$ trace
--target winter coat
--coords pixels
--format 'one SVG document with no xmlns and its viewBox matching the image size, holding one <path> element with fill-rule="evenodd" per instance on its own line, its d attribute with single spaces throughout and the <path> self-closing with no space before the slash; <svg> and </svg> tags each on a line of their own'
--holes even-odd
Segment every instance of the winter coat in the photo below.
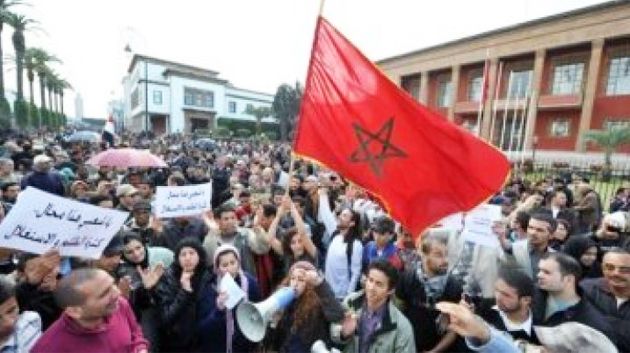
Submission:
<svg viewBox="0 0 630 353">
<path fill-rule="evenodd" d="M 159 315 L 163 331 L 164 329 L 163 341 L 163 351 L 169 352 L 174 351 L 178 352 L 185 351 L 190 352 L 196 350 L 198 338 L 196 334 L 197 318 L 197 308 L 202 297 L 201 294 L 209 284 L 210 279 L 208 271 L 203 271 L 197 280 L 197 286 L 193 285 L 193 292 L 189 292 L 181 288 L 180 279 L 170 267 L 164 274 L 155 288 L 155 297 L 156 305 L 159 309 Z"/>
<path fill-rule="evenodd" d="M 368 352 L 371 353 L 416 353 L 413 329 L 409 321 L 391 300 L 386 304 L 387 308 L 380 327 L 374 332 Z M 341 324 L 334 324 L 331 329 L 332 338 L 334 342 L 344 344 L 344 353 L 354 353 L 358 352 L 360 338 L 357 330 L 352 337 L 344 340 L 341 336 Z M 363 290 L 350 294 L 344 301 L 344 305 L 357 314 L 355 315 L 360 319 L 365 299 Z M 357 322 L 358 328 L 361 322 Z"/>
<path fill-rule="evenodd" d="M 199 344 L 198 348 L 199 352 L 227 352 L 226 345 L 227 330 L 226 329 L 226 310 L 221 310 L 217 308 L 216 301 L 218 294 L 218 276 L 214 275 L 211 285 L 206 286 L 200 294 L 200 301 L 197 307 L 196 317 L 198 318 L 195 330 L 196 334 L 199 339 Z M 232 341 L 232 352 L 237 352 L 241 353 L 254 352 L 257 347 L 256 343 L 250 341 L 245 337 L 240 329 L 236 315 L 236 309 L 238 306 L 232 309 L 232 314 L 234 318 L 234 335 Z M 248 273 L 244 273 L 247 278 L 248 284 L 248 301 L 255 303 L 261 301 L 260 291 L 256 279 Z M 238 285 L 241 286 L 241 279 L 239 275 L 235 280 Z"/>
</svg>

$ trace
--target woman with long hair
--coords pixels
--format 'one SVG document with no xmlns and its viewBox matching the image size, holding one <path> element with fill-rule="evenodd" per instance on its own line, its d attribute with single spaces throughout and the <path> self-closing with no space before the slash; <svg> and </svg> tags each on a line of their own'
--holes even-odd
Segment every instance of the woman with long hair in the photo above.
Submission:
<svg viewBox="0 0 630 353">
<path fill-rule="evenodd" d="M 240 264 L 240 254 L 236 247 L 226 244 L 218 247 L 214 254 L 213 264 L 214 272 L 210 285 L 205 287 L 201 294 L 202 299 L 197 309 L 197 319 L 196 335 L 199 339 L 198 351 L 203 352 L 232 352 L 247 353 L 256 351 L 257 344 L 248 340 L 241 331 L 236 318 L 236 307 L 228 308 L 226 304 L 229 298 L 227 293 L 221 290 L 221 283 L 225 276 L 231 276 L 232 278 L 245 294 L 244 300 L 255 302 L 261 301 L 260 291 L 256 279 L 250 274 L 243 271 Z"/>
<path fill-rule="evenodd" d="M 298 261 L 291 266 L 287 276 L 280 286 L 289 286 L 295 290 L 296 298 L 282 313 L 276 329 L 275 349 L 282 353 L 291 353 L 310 352 L 312 346 L 316 341 L 321 340 L 328 346 L 331 342 L 329 334 L 330 323 L 343 321 L 344 311 L 341 305 L 336 299 L 329 285 L 310 262 L 304 261 Z"/>
<path fill-rule="evenodd" d="M 162 350 L 166 352 L 188 352 L 195 351 L 198 345 L 196 331 L 197 319 L 196 315 L 198 306 L 202 297 L 200 295 L 209 283 L 210 277 L 207 267 L 207 255 L 201 243 L 196 238 L 188 237 L 179 241 L 174 250 L 175 260 L 165 272 L 157 286 L 155 295 L 156 305 L 159 309 L 161 322 L 164 333 L 162 337 Z"/>
</svg>

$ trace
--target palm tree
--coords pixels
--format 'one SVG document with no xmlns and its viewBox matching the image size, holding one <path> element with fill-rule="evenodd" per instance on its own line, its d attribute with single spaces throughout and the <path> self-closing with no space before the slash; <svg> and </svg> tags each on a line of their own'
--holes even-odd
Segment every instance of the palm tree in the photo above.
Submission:
<svg viewBox="0 0 630 353">
<path fill-rule="evenodd" d="M 4 23 L 6 22 L 8 18 L 10 13 L 9 9 L 14 6 L 23 4 L 23 2 L 18 0 L 0 0 L 0 38 L 2 32 Z M 5 98 L 4 79 L 4 72 L 3 63 L 0 59 L 0 98 Z M 3 50 L 1 40 L 0 43 L 0 58 L 3 58 Z"/>
<path fill-rule="evenodd" d="M 60 114 L 62 115 L 66 114 L 64 112 L 64 102 L 63 100 L 64 96 L 64 91 L 67 89 L 72 89 L 73 87 L 64 79 L 60 79 L 58 83 L 58 93 L 60 97 Z"/>
<path fill-rule="evenodd" d="M 246 114 L 253 115 L 256 119 L 256 136 L 260 136 L 262 128 L 261 126 L 262 124 L 262 120 L 263 118 L 271 115 L 271 109 L 268 107 L 263 106 L 254 108 L 252 105 L 247 105 L 247 107 L 245 111 Z"/>
<path fill-rule="evenodd" d="M 611 172 L 612 166 L 611 158 L 613 153 L 622 145 L 630 142 L 630 126 L 625 127 L 610 127 L 606 130 L 593 130 L 587 131 L 584 135 L 585 141 L 591 141 L 595 143 L 604 150 L 604 168 L 603 173 L 604 177 L 609 177 Z"/>
<path fill-rule="evenodd" d="M 34 91 L 33 84 L 35 71 L 38 74 L 40 83 L 40 89 L 41 109 L 45 111 L 45 74 L 48 69 L 48 63 L 53 62 L 62 62 L 58 59 L 41 48 L 27 48 L 25 54 L 25 65 L 27 72 L 27 77 L 29 81 L 31 111 L 35 107 L 34 98 Z M 37 123 L 37 127 L 41 127 L 42 123 L 41 115 L 46 113 L 42 112 L 41 114 L 37 114 L 40 118 Z M 35 113 L 31 112 L 34 116 Z"/>
<path fill-rule="evenodd" d="M 16 55 L 17 88 L 17 100 L 23 100 L 23 72 L 24 58 L 26 49 L 24 32 L 25 32 L 30 24 L 36 23 L 35 20 L 27 18 L 26 16 L 12 13 L 7 13 L 5 19 L 7 24 L 14 28 L 14 32 L 12 36 L 12 40 Z"/>
<path fill-rule="evenodd" d="M 280 133 L 282 141 L 286 141 L 291 133 L 297 116 L 299 112 L 299 108 L 303 92 L 303 90 L 299 82 L 296 83 L 294 87 L 287 84 L 283 84 L 277 89 L 272 106 L 273 115 L 280 124 Z"/>
</svg>

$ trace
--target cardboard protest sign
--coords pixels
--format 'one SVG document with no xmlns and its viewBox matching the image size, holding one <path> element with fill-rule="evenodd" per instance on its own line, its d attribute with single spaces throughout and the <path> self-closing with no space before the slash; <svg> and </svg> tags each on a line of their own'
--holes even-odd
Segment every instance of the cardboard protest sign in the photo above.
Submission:
<svg viewBox="0 0 630 353">
<path fill-rule="evenodd" d="M 15 205 L 5 219 L 0 224 L 0 246 L 34 253 L 41 254 L 53 248 L 57 248 L 62 256 L 76 256 L 97 259 L 112 238 L 121 228 L 127 217 L 127 213 L 91 205 L 53 195 L 32 187 L 28 188 L 20 194 Z"/>
<path fill-rule="evenodd" d="M 212 190 L 212 183 L 205 184 L 167 187 L 157 187 L 156 196 L 154 204 L 154 209 L 158 218 L 168 218 L 198 215 L 211 208 Z"/>
</svg>

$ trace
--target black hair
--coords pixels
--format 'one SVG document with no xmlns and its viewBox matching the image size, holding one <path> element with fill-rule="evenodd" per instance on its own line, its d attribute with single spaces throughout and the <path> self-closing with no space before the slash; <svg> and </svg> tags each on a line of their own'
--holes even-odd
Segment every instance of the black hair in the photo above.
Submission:
<svg viewBox="0 0 630 353">
<path fill-rule="evenodd" d="M 557 227 L 557 223 L 556 221 L 550 213 L 546 212 L 536 212 L 531 215 L 530 220 L 533 219 L 544 222 L 548 223 L 549 227 L 549 230 L 550 234 L 554 233 Z"/>
<path fill-rule="evenodd" d="M 213 213 L 214 213 L 215 218 L 220 219 L 223 213 L 234 212 L 235 212 L 235 209 L 231 204 L 227 203 L 223 203 L 223 204 L 216 208 Z"/>
<path fill-rule="evenodd" d="M 582 267 L 578 261 L 569 255 L 562 253 L 558 252 L 548 253 L 550 252 L 544 254 L 541 260 L 547 260 L 551 259 L 558 263 L 560 272 L 563 277 L 569 275 L 574 276 L 576 285 L 581 278 L 582 274 Z"/>
<path fill-rule="evenodd" d="M 509 268 L 501 268 L 498 273 L 498 278 L 502 280 L 510 287 L 516 290 L 517 294 L 519 298 L 526 297 L 533 297 L 534 291 L 534 281 L 526 273 L 519 269 Z"/>
<path fill-rule="evenodd" d="M 4 303 L 11 298 L 16 296 L 16 294 L 15 283 L 5 276 L 0 276 L 0 304 Z"/>
<path fill-rule="evenodd" d="M 177 244 L 174 251 L 174 260 L 171 267 L 175 277 L 179 279 L 183 270 L 179 262 L 179 256 L 183 248 L 188 247 L 193 249 L 196 251 L 199 258 L 199 262 L 196 267 L 193 275 L 191 279 L 191 283 L 195 291 L 197 291 L 201 285 L 201 281 L 208 268 L 207 260 L 207 253 L 199 240 L 191 236 L 189 236 L 180 240 Z"/>
<path fill-rule="evenodd" d="M 388 279 L 388 289 L 390 290 L 396 288 L 399 276 L 398 271 L 390 262 L 385 259 L 376 259 L 369 264 L 367 269 L 367 273 L 374 269 L 379 271 L 385 274 Z"/>
<path fill-rule="evenodd" d="M 134 231 L 124 231 L 122 234 L 122 242 L 125 247 L 128 244 L 132 241 L 138 241 L 145 249 L 145 256 L 141 263 L 133 263 L 127 258 L 123 249 L 122 259 L 123 261 L 133 265 L 140 265 L 143 269 L 148 267 L 149 257 L 148 249 L 146 244 L 145 244 L 141 235 Z"/>
<path fill-rule="evenodd" d="M 296 204 L 301 207 L 305 207 L 306 205 L 306 200 L 304 197 L 297 195 L 296 195 L 292 197 L 292 201 Z"/>
<path fill-rule="evenodd" d="M 93 205 L 97 205 L 102 202 L 107 201 L 113 201 L 113 199 L 111 196 L 107 195 L 96 194 L 98 195 L 94 195 L 89 198 L 89 203 Z"/>
<path fill-rule="evenodd" d="M 274 204 L 268 203 L 266 203 L 262 205 L 263 211 L 263 215 L 268 218 L 271 217 L 275 216 L 277 213 L 277 208 Z"/>
<path fill-rule="evenodd" d="M 7 191 L 9 187 L 14 186 L 18 186 L 18 183 L 16 182 L 5 182 L 7 183 L 2 183 L 2 186 L 1 184 L 0 189 L 3 191 L 1 192 L 5 192 Z"/>
<path fill-rule="evenodd" d="M 531 217 L 529 213 L 525 211 L 518 211 L 515 216 L 515 220 L 521 229 L 526 230 L 527 230 L 528 224 Z"/>
</svg>

